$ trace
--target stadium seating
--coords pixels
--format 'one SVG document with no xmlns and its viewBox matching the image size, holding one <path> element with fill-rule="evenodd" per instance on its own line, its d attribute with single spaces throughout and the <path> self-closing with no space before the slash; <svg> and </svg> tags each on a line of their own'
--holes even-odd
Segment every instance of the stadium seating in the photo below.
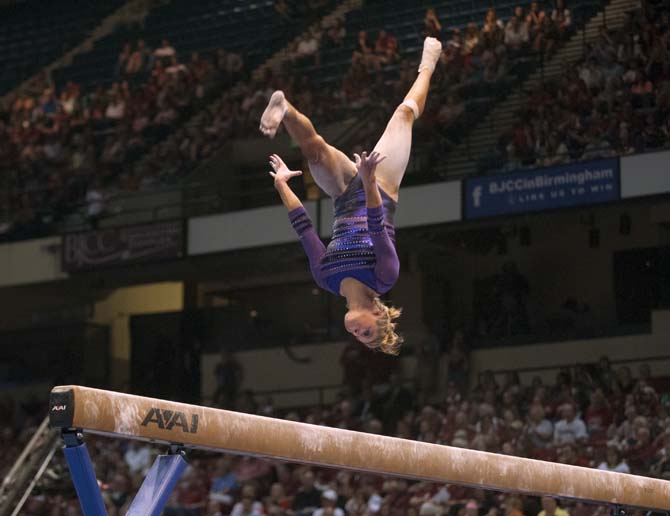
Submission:
<svg viewBox="0 0 670 516">
<path fill-rule="evenodd" d="M 0 74 L 0 93 L 5 93 L 53 61 L 66 51 L 84 39 L 89 31 L 97 25 L 101 19 L 123 4 L 125 0 L 108 0 L 104 2 L 84 2 L 77 0 L 64 0 L 56 2 L 47 2 L 40 0 L 30 0 L 5 7 L 0 10 L 0 54 L 4 58 Z"/>
<path fill-rule="evenodd" d="M 443 42 L 449 37 L 452 29 L 457 28 L 464 30 L 468 23 L 475 22 L 480 29 L 489 8 L 494 8 L 499 18 L 505 23 L 511 15 L 515 6 L 520 5 L 527 9 L 530 3 L 506 0 L 488 1 L 454 0 L 443 0 L 435 2 L 416 2 L 409 0 L 395 1 L 391 10 L 383 0 L 367 1 L 361 9 L 348 13 L 345 21 L 347 36 L 342 46 L 322 49 L 321 64 L 302 67 L 300 73 L 312 77 L 312 85 L 325 87 L 339 85 L 351 66 L 351 56 L 356 48 L 359 31 L 366 30 L 373 40 L 380 28 L 397 38 L 401 56 L 405 59 L 416 60 L 421 51 L 423 36 L 423 19 L 428 7 L 434 8 L 443 26 Z M 543 57 L 527 51 L 509 60 L 507 75 L 491 86 L 482 80 L 469 82 L 457 91 L 466 104 L 466 119 L 460 127 L 471 126 L 468 122 L 482 118 L 497 101 L 505 97 L 541 64 Z M 573 3 L 573 33 L 606 4 L 603 0 L 585 0 Z M 383 70 L 386 78 L 393 78 L 397 73 L 398 65 L 388 65 Z M 539 2 L 544 10 L 551 15 L 552 1 Z"/>
<path fill-rule="evenodd" d="M 249 68 L 253 68 L 281 47 L 301 30 L 309 20 L 309 16 L 295 17 L 291 23 L 284 23 L 274 11 L 274 0 L 262 0 L 258 2 L 249 2 L 245 0 L 211 0 L 195 3 L 188 0 L 178 0 L 151 10 L 142 27 L 121 29 L 97 42 L 92 52 L 76 56 L 73 64 L 56 72 L 55 77 L 57 83 L 62 84 L 69 79 L 87 87 L 100 84 L 107 84 L 113 81 L 117 57 L 124 43 L 141 38 L 152 48 L 158 47 L 162 39 L 168 39 L 183 59 L 195 51 L 206 54 L 220 48 L 242 53 Z"/>
</svg>

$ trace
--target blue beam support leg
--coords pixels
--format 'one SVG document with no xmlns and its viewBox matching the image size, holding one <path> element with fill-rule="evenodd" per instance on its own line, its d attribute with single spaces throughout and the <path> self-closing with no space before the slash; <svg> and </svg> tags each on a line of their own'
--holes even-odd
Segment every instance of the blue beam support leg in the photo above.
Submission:
<svg viewBox="0 0 670 516">
<path fill-rule="evenodd" d="M 163 508 L 176 485 L 180 476 L 184 470 L 187 464 L 180 453 L 174 453 L 174 454 L 158 456 L 148 473 L 141 487 L 127 513 L 126 516 L 160 516 Z"/>
<path fill-rule="evenodd" d="M 67 462 L 84 516 L 107 516 L 107 512 L 102 497 L 91 460 L 85 444 L 81 443 L 74 446 L 65 445 L 64 452 Z"/>
</svg>

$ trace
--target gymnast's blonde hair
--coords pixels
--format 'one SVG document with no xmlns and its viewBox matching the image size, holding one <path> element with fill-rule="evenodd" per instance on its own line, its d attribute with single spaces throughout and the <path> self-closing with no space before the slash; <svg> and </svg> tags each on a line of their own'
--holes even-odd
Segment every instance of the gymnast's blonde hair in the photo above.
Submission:
<svg viewBox="0 0 670 516">
<path fill-rule="evenodd" d="M 377 297 L 374 298 L 375 307 L 381 311 L 381 315 L 377 320 L 377 339 L 366 345 L 372 349 L 378 349 L 387 354 L 394 355 L 398 355 L 404 339 L 399 335 L 395 331 L 397 323 L 393 322 L 401 315 L 402 309 L 386 305 Z"/>
</svg>

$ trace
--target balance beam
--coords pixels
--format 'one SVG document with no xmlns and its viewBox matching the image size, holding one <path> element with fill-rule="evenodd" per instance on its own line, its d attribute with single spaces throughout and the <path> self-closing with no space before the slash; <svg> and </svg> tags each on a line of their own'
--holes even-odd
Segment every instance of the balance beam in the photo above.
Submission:
<svg viewBox="0 0 670 516">
<path fill-rule="evenodd" d="M 179 445 L 190 448 L 245 455 L 429 481 L 534 495 L 546 495 L 593 502 L 648 509 L 670 509 L 670 482 L 649 478 L 420 442 L 264 417 L 78 386 L 59 386 L 52 389 L 49 412 L 51 426 L 63 429 L 80 429 L 86 432 L 120 438 Z"/>
</svg>

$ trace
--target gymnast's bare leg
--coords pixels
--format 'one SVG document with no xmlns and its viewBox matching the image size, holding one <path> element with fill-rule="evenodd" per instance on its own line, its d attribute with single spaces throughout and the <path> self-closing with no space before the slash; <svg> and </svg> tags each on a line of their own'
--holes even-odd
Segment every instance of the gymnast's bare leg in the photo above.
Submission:
<svg viewBox="0 0 670 516">
<path fill-rule="evenodd" d="M 430 84 L 431 78 L 441 54 L 442 48 L 440 41 L 434 38 L 425 38 L 423 53 L 418 75 L 403 102 L 396 109 L 374 150 L 387 158 L 377 166 L 376 174 L 378 183 L 387 194 L 397 201 L 400 186 L 409 161 L 412 139 L 412 128 L 415 120 L 423 113 Z"/>
<path fill-rule="evenodd" d="M 328 195 L 333 198 L 340 196 L 356 173 L 356 166 L 346 155 L 326 142 L 316 131 L 310 120 L 289 102 L 281 91 L 275 91 L 261 119 L 260 131 L 273 138 L 280 124 L 283 123 L 291 137 L 297 142 L 309 164 L 311 174 L 319 187 Z"/>
<path fill-rule="evenodd" d="M 308 162 L 314 179 L 320 188 L 331 197 L 335 198 L 342 194 L 356 173 L 356 166 L 346 155 L 326 142 L 316 131 L 310 120 L 296 109 L 285 97 L 282 91 L 275 91 L 261 119 L 260 131 L 273 138 L 282 122 L 292 138 L 297 142 Z M 387 158 L 377 166 L 377 181 L 384 191 L 397 201 L 398 191 L 410 156 L 413 123 L 423 112 L 432 75 L 441 54 L 441 43 L 435 38 L 426 38 L 418 76 L 403 102 L 396 110 L 374 150 Z"/>
</svg>

